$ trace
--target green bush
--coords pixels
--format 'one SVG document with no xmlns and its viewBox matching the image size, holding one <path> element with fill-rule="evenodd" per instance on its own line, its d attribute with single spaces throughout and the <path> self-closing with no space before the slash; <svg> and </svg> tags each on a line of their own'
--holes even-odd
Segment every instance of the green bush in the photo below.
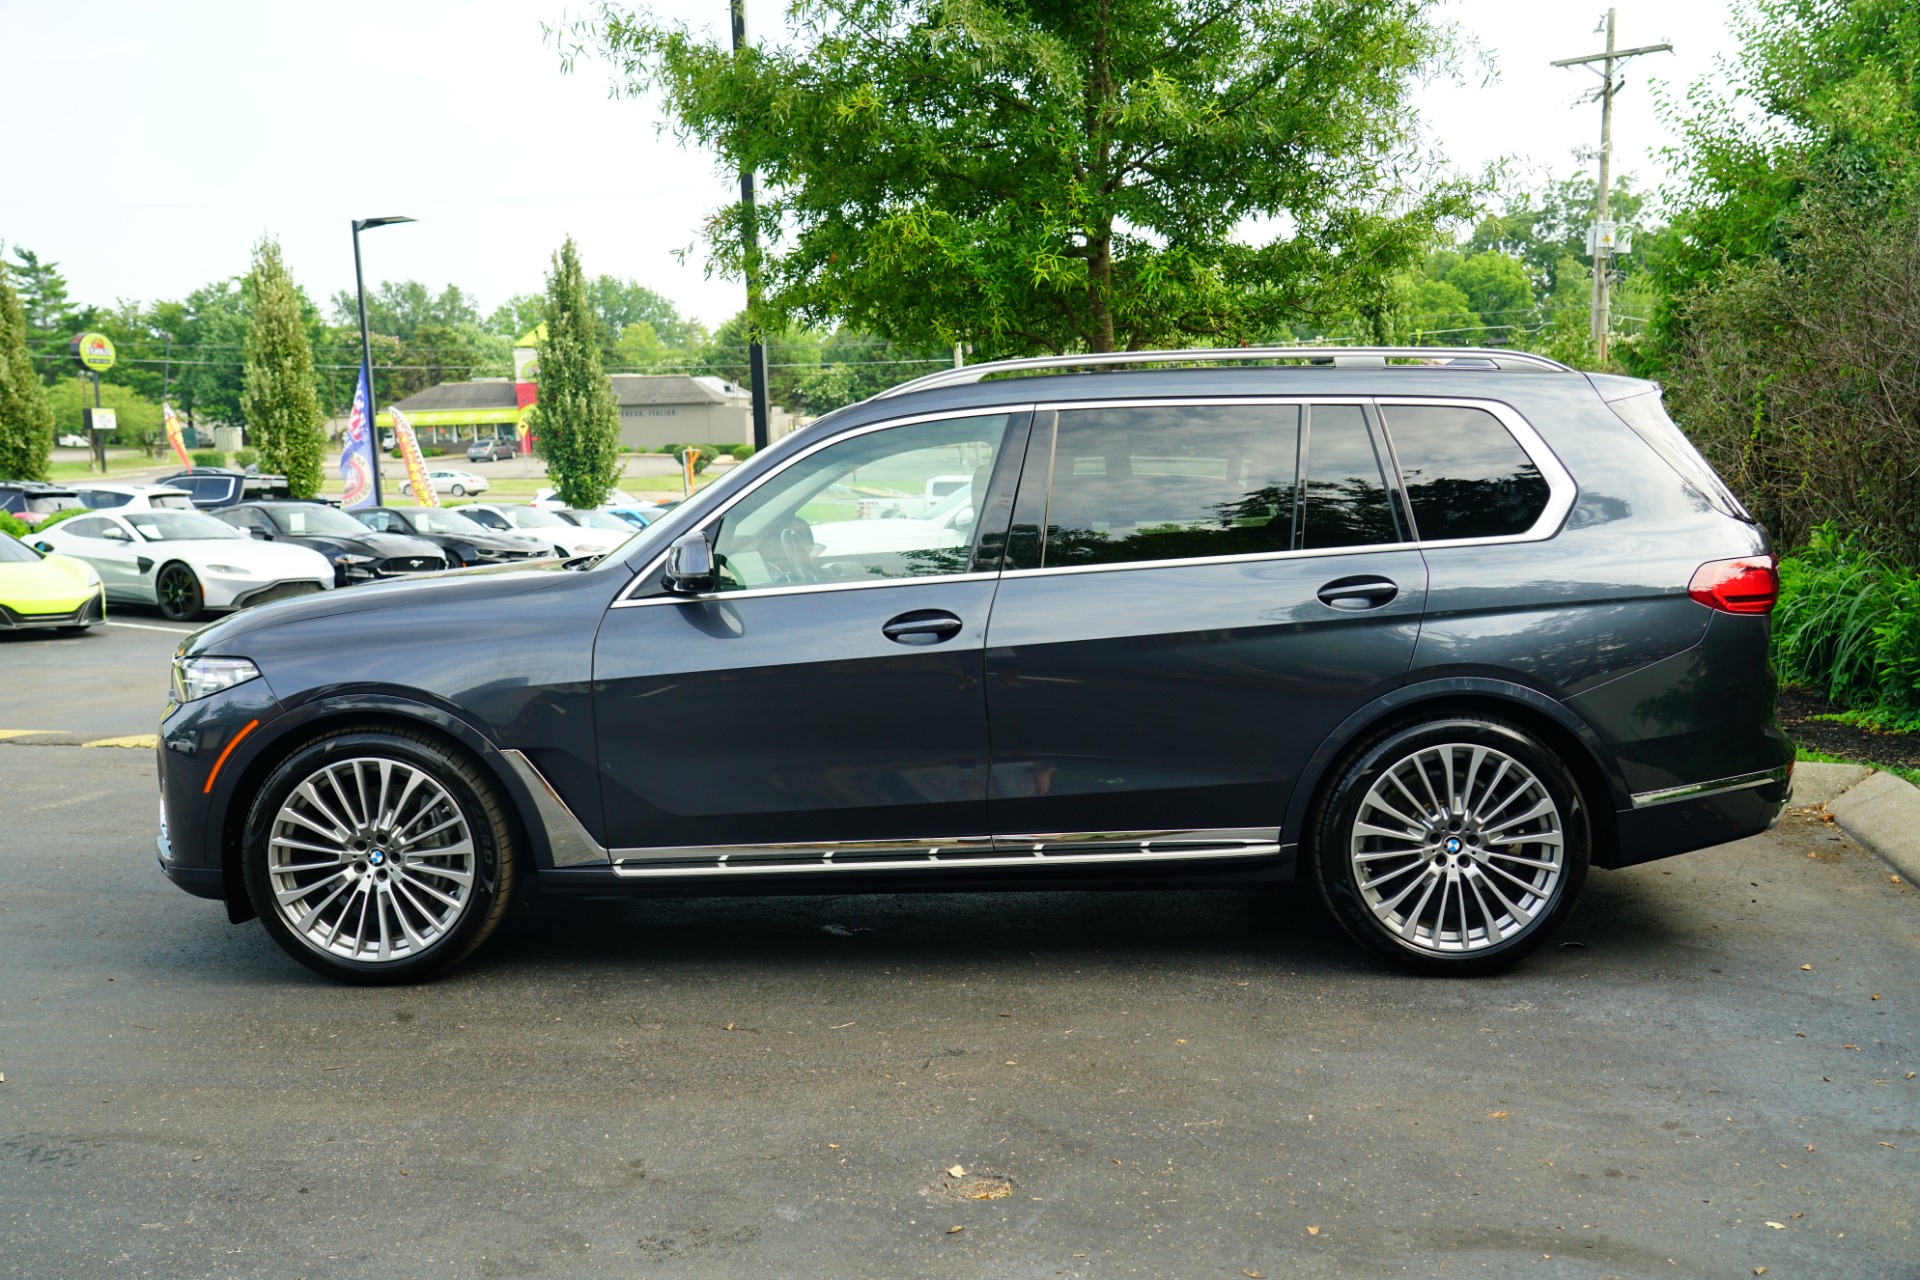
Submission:
<svg viewBox="0 0 1920 1280">
<path fill-rule="evenodd" d="M 1920 572 L 1867 553 L 1855 538 L 1827 523 L 1814 529 L 1809 547 L 1780 561 L 1781 591 L 1773 622 L 1775 664 L 1783 678 L 1816 688 L 1852 712 L 1852 722 L 1883 730 L 1920 731 Z"/>
<path fill-rule="evenodd" d="M 236 451 L 234 455 L 234 462 L 237 467 L 244 468 L 258 464 L 260 455 L 258 450 L 250 447 L 245 447 Z"/>
<path fill-rule="evenodd" d="M 751 444 L 737 444 L 730 447 L 731 456 L 740 461 L 746 460 L 756 452 L 755 447 Z"/>
<path fill-rule="evenodd" d="M 714 446 L 695 444 L 682 447 L 675 455 L 684 465 L 687 450 L 697 451 L 693 467 L 694 475 L 704 473 L 710 466 L 715 455 Z"/>
<path fill-rule="evenodd" d="M 17 538 L 24 538 L 29 531 L 27 526 L 9 513 L 0 512 L 0 533 L 4 533 Z"/>
<path fill-rule="evenodd" d="M 223 452 L 215 450 L 194 450 L 190 455 L 194 467 L 224 467 L 226 463 L 226 456 Z"/>
<path fill-rule="evenodd" d="M 671 443 L 660 446 L 658 453 L 677 457 L 684 446 L 678 444 Z"/>
</svg>

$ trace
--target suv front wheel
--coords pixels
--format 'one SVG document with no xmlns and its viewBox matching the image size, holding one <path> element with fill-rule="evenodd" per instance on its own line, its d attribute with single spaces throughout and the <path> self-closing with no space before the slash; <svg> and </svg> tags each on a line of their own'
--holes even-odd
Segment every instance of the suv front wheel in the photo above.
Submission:
<svg viewBox="0 0 1920 1280">
<path fill-rule="evenodd" d="M 1358 750 L 1324 793 L 1310 828 L 1313 870 L 1323 896 L 1337 919 L 1365 949 L 1429 974 L 1465 976 L 1503 969 L 1536 950 L 1569 914 L 1584 883 L 1589 861 L 1590 829 L 1577 785 L 1557 754 L 1518 726 L 1492 718 L 1452 717 L 1389 730 Z"/>
</svg>

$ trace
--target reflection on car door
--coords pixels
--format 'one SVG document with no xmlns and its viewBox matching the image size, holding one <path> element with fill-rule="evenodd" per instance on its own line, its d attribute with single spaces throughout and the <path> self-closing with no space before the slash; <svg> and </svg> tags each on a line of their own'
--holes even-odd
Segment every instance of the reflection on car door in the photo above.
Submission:
<svg viewBox="0 0 1920 1280">
<path fill-rule="evenodd" d="M 1143 857 L 1272 852 L 1291 789 L 1311 753 L 1347 714 L 1403 681 L 1415 645 L 1426 589 L 1425 561 L 1404 537 L 1373 426 L 1362 403 L 1243 402 L 1070 408 L 1036 424 L 1011 530 L 1009 560 L 990 619 L 986 660 L 993 756 L 990 791 L 993 831 L 1002 844 L 1048 856 Z"/>
<path fill-rule="evenodd" d="M 1029 415 L 1004 411 L 866 430 L 825 443 L 765 479 L 706 526 L 721 571 L 718 590 L 694 599 L 665 592 L 656 567 L 606 614 L 595 645 L 595 724 L 605 792 L 607 840 L 620 868 L 634 875 L 671 867 L 725 874 L 739 870 L 935 862 L 976 849 L 988 852 L 986 798 L 988 756 L 982 651 L 1000 549 L 989 517 L 963 531 L 931 530 L 924 545 L 832 553 L 813 540 L 813 525 L 855 518 L 863 498 L 921 492 L 926 478 L 963 468 L 983 495 L 992 487 L 1003 537 Z"/>
</svg>

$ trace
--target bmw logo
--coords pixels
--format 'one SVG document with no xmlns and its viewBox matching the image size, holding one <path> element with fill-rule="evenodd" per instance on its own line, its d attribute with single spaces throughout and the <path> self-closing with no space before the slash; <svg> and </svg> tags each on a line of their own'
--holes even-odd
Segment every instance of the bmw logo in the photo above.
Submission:
<svg viewBox="0 0 1920 1280">
<path fill-rule="evenodd" d="M 1450 836 L 1445 842 L 1444 848 L 1448 854 L 1458 854 L 1463 849 L 1463 842 L 1456 836 Z M 379 855 L 375 854 L 377 861 Z"/>
<path fill-rule="evenodd" d="M 370 865 L 377 867 L 383 865 L 386 860 L 386 856 L 383 850 L 375 849 L 369 853 L 368 860 Z"/>
</svg>

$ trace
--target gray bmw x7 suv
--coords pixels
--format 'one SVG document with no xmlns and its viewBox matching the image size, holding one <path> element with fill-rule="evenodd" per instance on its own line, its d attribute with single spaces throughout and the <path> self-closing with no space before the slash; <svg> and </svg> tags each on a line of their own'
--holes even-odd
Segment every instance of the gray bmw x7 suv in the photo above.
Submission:
<svg viewBox="0 0 1920 1280">
<path fill-rule="evenodd" d="M 835 413 L 761 452 L 602 559 L 463 571 L 252 608 L 182 643 L 161 737 L 161 869 L 181 887 L 261 922 L 296 960 L 349 982 L 419 981 L 469 955 L 522 895 L 690 894 L 1253 885 L 1307 879 L 1363 948 L 1421 970 L 1468 975 L 1511 964 L 1542 944 L 1571 911 L 1591 867 L 1622 868 L 1765 830 L 1784 805 L 1794 751 L 1776 726 L 1767 633 L 1777 580 L 1767 538 L 1664 413 L 1657 386 L 1512 352 L 1351 349 L 1131 353 L 980 365 L 931 375 Z"/>
</svg>

